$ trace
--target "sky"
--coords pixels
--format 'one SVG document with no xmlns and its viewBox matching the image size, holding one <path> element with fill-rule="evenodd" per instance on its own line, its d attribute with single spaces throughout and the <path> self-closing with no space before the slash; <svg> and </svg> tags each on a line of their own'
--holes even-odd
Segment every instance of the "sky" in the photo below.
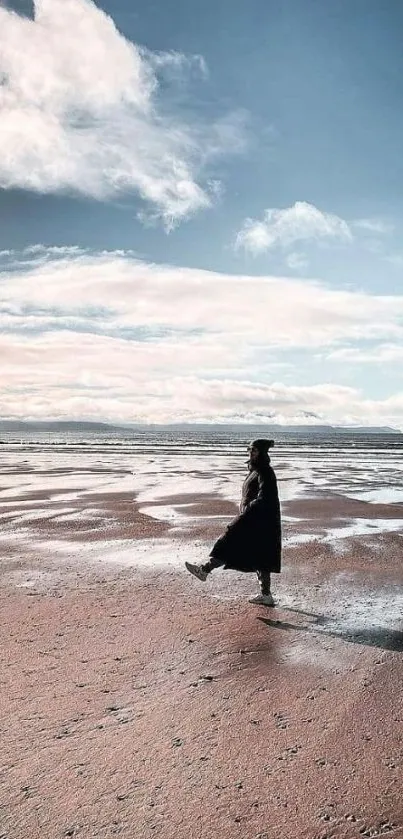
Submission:
<svg viewBox="0 0 403 839">
<path fill-rule="evenodd" d="M 401 49 L 403 6 L 398 0 L 285 0 L 204 0 L 203 4 L 190 0 L 0 0 L 0 418 L 98 420 L 120 423 L 219 422 L 403 426 L 403 53 Z"/>
</svg>

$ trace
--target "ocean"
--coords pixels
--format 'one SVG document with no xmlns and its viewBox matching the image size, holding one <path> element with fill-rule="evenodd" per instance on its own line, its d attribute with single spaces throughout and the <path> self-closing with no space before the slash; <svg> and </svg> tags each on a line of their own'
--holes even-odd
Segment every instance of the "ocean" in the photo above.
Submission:
<svg viewBox="0 0 403 839">
<path fill-rule="evenodd" d="M 15 491 L 29 485 L 40 480 L 51 489 L 52 476 L 60 486 L 60 473 L 64 472 L 69 485 L 74 474 L 92 473 L 92 484 L 105 491 L 131 488 L 136 492 L 146 494 L 146 499 L 181 493 L 216 493 L 231 500 L 238 500 L 240 482 L 245 471 L 248 443 L 252 436 L 264 436 L 264 429 L 205 427 L 173 428 L 169 426 L 139 429 L 129 433 L 126 429 L 104 432 L 71 431 L 67 432 L 1 432 L 2 473 L 14 474 Z M 273 466 L 278 476 L 280 493 L 285 500 L 295 496 L 338 495 L 385 504 L 403 502 L 403 434 L 293 433 L 276 434 L 275 447 L 271 453 Z"/>
</svg>

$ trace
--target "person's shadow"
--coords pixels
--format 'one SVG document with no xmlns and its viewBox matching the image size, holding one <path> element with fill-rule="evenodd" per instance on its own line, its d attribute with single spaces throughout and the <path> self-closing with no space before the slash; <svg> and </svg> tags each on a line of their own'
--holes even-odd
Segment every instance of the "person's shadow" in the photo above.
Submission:
<svg viewBox="0 0 403 839">
<path fill-rule="evenodd" d="M 258 620 L 270 627 L 282 630 L 290 630 L 320 634 L 335 638 L 341 638 L 347 642 L 375 647 L 388 651 L 397 652 L 403 652 L 403 631 L 381 626 L 361 627 L 353 627 L 321 614 L 312 613 L 290 607 L 286 610 L 311 619 L 308 624 L 303 625 L 289 621 L 275 619 L 258 616 Z"/>
</svg>

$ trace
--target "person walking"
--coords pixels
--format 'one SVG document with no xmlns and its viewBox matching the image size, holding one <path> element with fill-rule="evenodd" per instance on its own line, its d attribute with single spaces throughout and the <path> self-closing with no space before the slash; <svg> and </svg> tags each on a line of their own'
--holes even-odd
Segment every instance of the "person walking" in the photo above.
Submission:
<svg viewBox="0 0 403 839">
<path fill-rule="evenodd" d="M 255 439 L 249 447 L 248 475 L 243 484 L 239 515 L 230 523 L 225 532 L 217 541 L 212 548 L 208 562 L 199 565 L 186 562 L 185 566 L 192 575 L 204 582 L 212 571 L 220 567 L 247 573 L 256 572 L 260 586 L 260 594 L 250 598 L 249 602 L 260 605 L 271 606 L 275 605 L 271 590 L 271 574 L 281 572 L 281 515 L 276 476 L 270 462 L 269 449 L 274 446 L 274 441 L 265 439 Z"/>
</svg>

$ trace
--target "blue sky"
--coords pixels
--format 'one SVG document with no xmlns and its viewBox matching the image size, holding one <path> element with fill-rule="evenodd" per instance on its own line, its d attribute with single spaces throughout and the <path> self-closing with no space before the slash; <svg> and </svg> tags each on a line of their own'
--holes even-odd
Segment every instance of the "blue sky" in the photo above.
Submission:
<svg viewBox="0 0 403 839">
<path fill-rule="evenodd" d="M 403 8 L 399 2 L 294 0 L 210 1 L 203 4 L 174 0 L 140 3 L 123 0 L 38 0 L 37 4 L 17 0 L 0 5 L 1 76 L 0 115 L 6 128 L 0 140 L 0 243 L 4 303 L 2 321 L 6 372 L 1 415 L 82 417 L 130 421 L 193 419 L 301 421 L 312 414 L 314 421 L 403 425 L 402 326 L 403 209 L 402 170 Z M 73 362 L 69 341 L 82 350 L 80 367 Z"/>
</svg>

